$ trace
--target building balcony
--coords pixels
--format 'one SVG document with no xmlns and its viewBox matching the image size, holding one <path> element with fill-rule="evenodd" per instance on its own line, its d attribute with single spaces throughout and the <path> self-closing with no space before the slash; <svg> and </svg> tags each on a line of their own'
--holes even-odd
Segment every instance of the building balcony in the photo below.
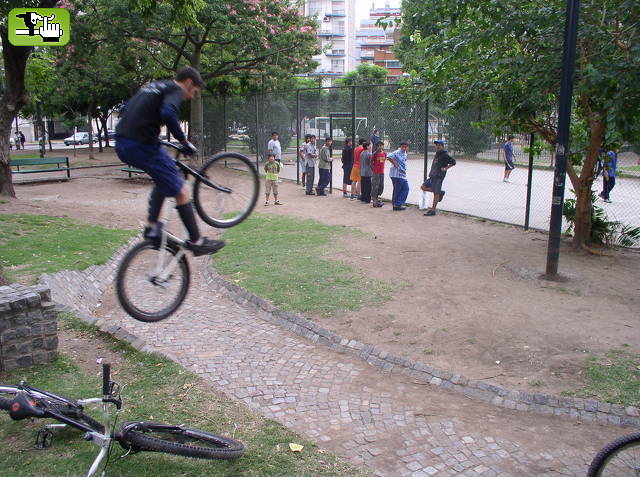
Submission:
<svg viewBox="0 0 640 477">
<path fill-rule="evenodd" d="M 345 17 L 346 15 L 345 11 L 334 11 L 332 12 L 326 12 L 325 15 L 327 17 Z"/>
<path fill-rule="evenodd" d="M 345 55 L 345 54 L 344 50 L 332 50 L 334 51 L 329 51 L 325 53 L 326 56 L 339 57 L 344 57 Z"/>
<path fill-rule="evenodd" d="M 360 59 L 363 60 L 374 60 L 374 55 L 375 54 L 366 52 L 368 53 L 363 52 L 360 56 Z"/>
<path fill-rule="evenodd" d="M 334 32 L 332 31 L 319 31 L 317 35 L 320 37 L 344 37 L 346 32 L 342 31 Z"/>
</svg>

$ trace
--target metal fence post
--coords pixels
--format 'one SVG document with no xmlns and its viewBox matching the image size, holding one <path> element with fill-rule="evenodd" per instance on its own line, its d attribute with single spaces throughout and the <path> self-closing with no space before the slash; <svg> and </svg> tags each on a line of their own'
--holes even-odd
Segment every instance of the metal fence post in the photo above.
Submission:
<svg viewBox="0 0 640 477">
<path fill-rule="evenodd" d="M 297 89 L 296 92 L 296 182 L 299 186 L 300 182 L 300 136 L 301 132 L 300 125 L 300 89 Z"/>
<path fill-rule="evenodd" d="M 259 97 L 256 93 L 255 98 L 255 119 L 256 129 L 255 127 L 256 135 L 255 139 L 256 157 L 256 168 L 259 172 L 259 110 L 258 99 Z"/>
<path fill-rule="evenodd" d="M 225 94 L 223 97 L 223 137 L 224 151 L 227 152 L 227 99 Z"/>
<path fill-rule="evenodd" d="M 423 182 L 427 180 L 428 170 L 428 157 L 429 135 L 429 98 L 427 98 L 425 102 L 425 128 L 424 149 L 424 153 L 423 176 Z"/>
<path fill-rule="evenodd" d="M 352 145 L 352 162 L 354 158 L 353 152 L 357 144 L 356 129 L 356 87 L 354 84 L 352 87 Z"/>
<path fill-rule="evenodd" d="M 333 113 L 330 113 L 329 118 L 329 137 L 333 137 Z M 330 162 L 330 178 L 329 191 L 332 195 L 332 188 L 333 176 L 332 172 L 333 166 L 333 162 Z M 330 157 L 333 157 L 333 146 L 331 145 L 329 149 L 330 153 Z"/>
<path fill-rule="evenodd" d="M 525 216 L 524 229 L 526 232 L 529 228 L 531 201 L 532 177 L 534 157 L 534 143 L 535 137 L 534 133 L 530 133 L 529 150 L 529 161 L 528 168 L 527 187 L 527 191 L 525 211 Z"/>
</svg>

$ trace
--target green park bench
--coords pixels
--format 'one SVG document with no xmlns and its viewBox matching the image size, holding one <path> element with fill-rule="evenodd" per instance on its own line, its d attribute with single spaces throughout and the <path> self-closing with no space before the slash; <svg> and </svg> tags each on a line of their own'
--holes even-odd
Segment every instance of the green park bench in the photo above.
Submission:
<svg viewBox="0 0 640 477">
<path fill-rule="evenodd" d="M 145 174 L 145 171 L 139 169 L 134 167 L 125 167 L 120 169 L 121 171 L 128 172 L 129 178 L 131 178 L 133 173 L 138 174 Z"/>
<path fill-rule="evenodd" d="M 12 158 L 10 161 L 10 165 L 16 169 L 11 172 L 21 174 L 66 171 L 67 178 L 70 178 L 70 172 L 69 157 L 44 157 L 42 158 Z M 56 167 L 50 167 L 24 168 L 24 166 L 51 166 L 55 164 Z M 62 163 L 65 167 L 61 167 Z"/>
</svg>

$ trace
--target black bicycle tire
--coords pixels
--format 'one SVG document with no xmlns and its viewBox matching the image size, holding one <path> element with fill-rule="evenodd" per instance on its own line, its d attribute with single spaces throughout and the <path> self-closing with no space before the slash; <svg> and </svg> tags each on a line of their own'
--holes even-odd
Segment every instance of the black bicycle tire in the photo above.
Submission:
<svg viewBox="0 0 640 477">
<path fill-rule="evenodd" d="M 185 277 L 182 287 L 178 296 L 169 307 L 167 307 L 159 313 L 146 313 L 130 303 L 124 287 L 126 271 L 129 264 L 141 250 L 148 248 L 158 249 L 160 247 L 156 243 L 150 240 L 144 240 L 133 246 L 125 255 L 122 259 L 118 268 L 115 282 L 116 288 L 116 294 L 119 302 L 122 307 L 127 313 L 138 321 L 147 322 L 156 322 L 165 319 L 174 313 L 184 301 L 188 292 L 190 285 L 190 271 L 188 262 L 185 256 L 181 256 L 179 266 L 182 270 Z M 167 243 L 166 249 L 174 255 L 178 252 L 178 248 Z"/>
<path fill-rule="evenodd" d="M 193 200 L 197 213 L 203 221 L 212 226 L 218 228 L 228 228 L 237 225 L 246 219 L 254 209 L 258 199 L 260 183 L 258 174 L 252 161 L 242 154 L 231 152 L 220 152 L 206 161 L 199 172 L 202 176 L 207 176 L 206 172 L 209 167 L 216 162 L 227 158 L 231 158 L 239 160 L 248 166 L 253 182 L 253 197 L 247 208 L 240 214 L 231 220 L 220 221 L 220 220 L 210 217 L 204 209 L 201 203 L 200 194 L 201 180 L 196 179 L 193 189 Z M 211 178 L 215 181 L 215 177 Z"/>
<path fill-rule="evenodd" d="M 127 450 L 161 452 L 188 457 L 206 459 L 232 460 L 241 457 L 245 450 L 244 444 L 236 440 L 200 430 L 181 426 L 183 435 L 193 440 L 213 444 L 215 447 L 203 446 L 192 446 L 161 437 L 165 434 L 175 436 L 175 433 L 166 431 L 167 424 L 152 422 L 139 422 L 135 429 L 127 432 L 122 435 L 116 434 L 116 438 L 123 448 Z M 124 423 L 123 428 L 127 426 L 133 423 Z M 153 434 L 149 436 L 149 430 Z"/>
<path fill-rule="evenodd" d="M 104 432 L 104 425 L 85 413 L 82 406 L 78 404 L 73 400 L 62 396 L 57 396 L 52 393 L 48 393 L 49 395 L 42 394 L 33 390 L 28 390 L 41 409 L 53 408 L 53 410 L 71 419 L 82 421 L 99 432 Z M 0 385 L 0 394 L 16 394 L 20 389 L 15 386 L 10 386 Z M 0 397 L 0 409 L 9 410 L 13 400 L 8 398 Z M 48 415 L 41 418 L 55 418 Z"/>
<path fill-rule="evenodd" d="M 634 433 L 622 437 L 611 442 L 601 449 L 594 458 L 588 470 L 587 477 L 601 477 L 603 472 L 610 460 L 620 452 L 630 447 L 640 446 L 640 433 Z"/>
</svg>

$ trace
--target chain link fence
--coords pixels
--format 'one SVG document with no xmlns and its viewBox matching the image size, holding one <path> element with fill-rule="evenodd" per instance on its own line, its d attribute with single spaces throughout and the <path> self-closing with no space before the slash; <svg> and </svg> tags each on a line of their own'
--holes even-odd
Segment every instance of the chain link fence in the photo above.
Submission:
<svg viewBox="0 0 640 477">
<path fill-rule="evenodd" d="M 236 151 L 253 158 L 259 170 L 265 159 L 272 132 L 278 132 L 282 148 L 283 168 L 281 177 L 299 182 L 301 174 L 298 152 L 306 134 L 314 134 L 317 138 L 316 146 L 321 147 L 326 137 L 333 136 L 333 154 L 332 189 L 342 189 L 341 151 L 346 137 L 355 137 L 354 144 L 362 137 L 370 139 L 375 130 L 383 142 L 387 153 L 396 150 L 400 141 L 409 141 L 408 179 L 410 186 L 409 203 L 418 204 L 422 193 L 419 187 L 427 173 L 435 152 L 434 139 L 443 139 L 458 165 L 448 172 L 444 185 L 446 197 L 438 208 L 450 211 L 526 227 L 548 230 L 551 206 L 554 153 L 539 140 L 529 135 L 515 137 L 513 143 L 515 170 L 511 173 L 508 183 L 504 181 L 504 147 L 509 131 L 499 133 L 485 125 L 490 113 L 481 107 L 460 111 L 452 111 L 434 101 L 424 102 L 414 100 L 412 95 L 397 85 L 368 85 L 302 89 L 290 91 L 221 98 L 211 97 L 204 98 L 205 154 L 209 155 L 222 150 Z M 596 205 L 604 209 L 609 219 L 636 227 L 640 226 L 640 166 L 638 153 L 623 147 L 618 156 L 618 172 L 610 203 L 598 201 Z M 390 199 L 392 187 L 387 168 L 384 198 Z M 602 189 L 602 176 L 594 182 L 594 191 L 599 194 Z M 572 198 L 571 184 L 568 179 L 564 198 Z"/>
</svg>

